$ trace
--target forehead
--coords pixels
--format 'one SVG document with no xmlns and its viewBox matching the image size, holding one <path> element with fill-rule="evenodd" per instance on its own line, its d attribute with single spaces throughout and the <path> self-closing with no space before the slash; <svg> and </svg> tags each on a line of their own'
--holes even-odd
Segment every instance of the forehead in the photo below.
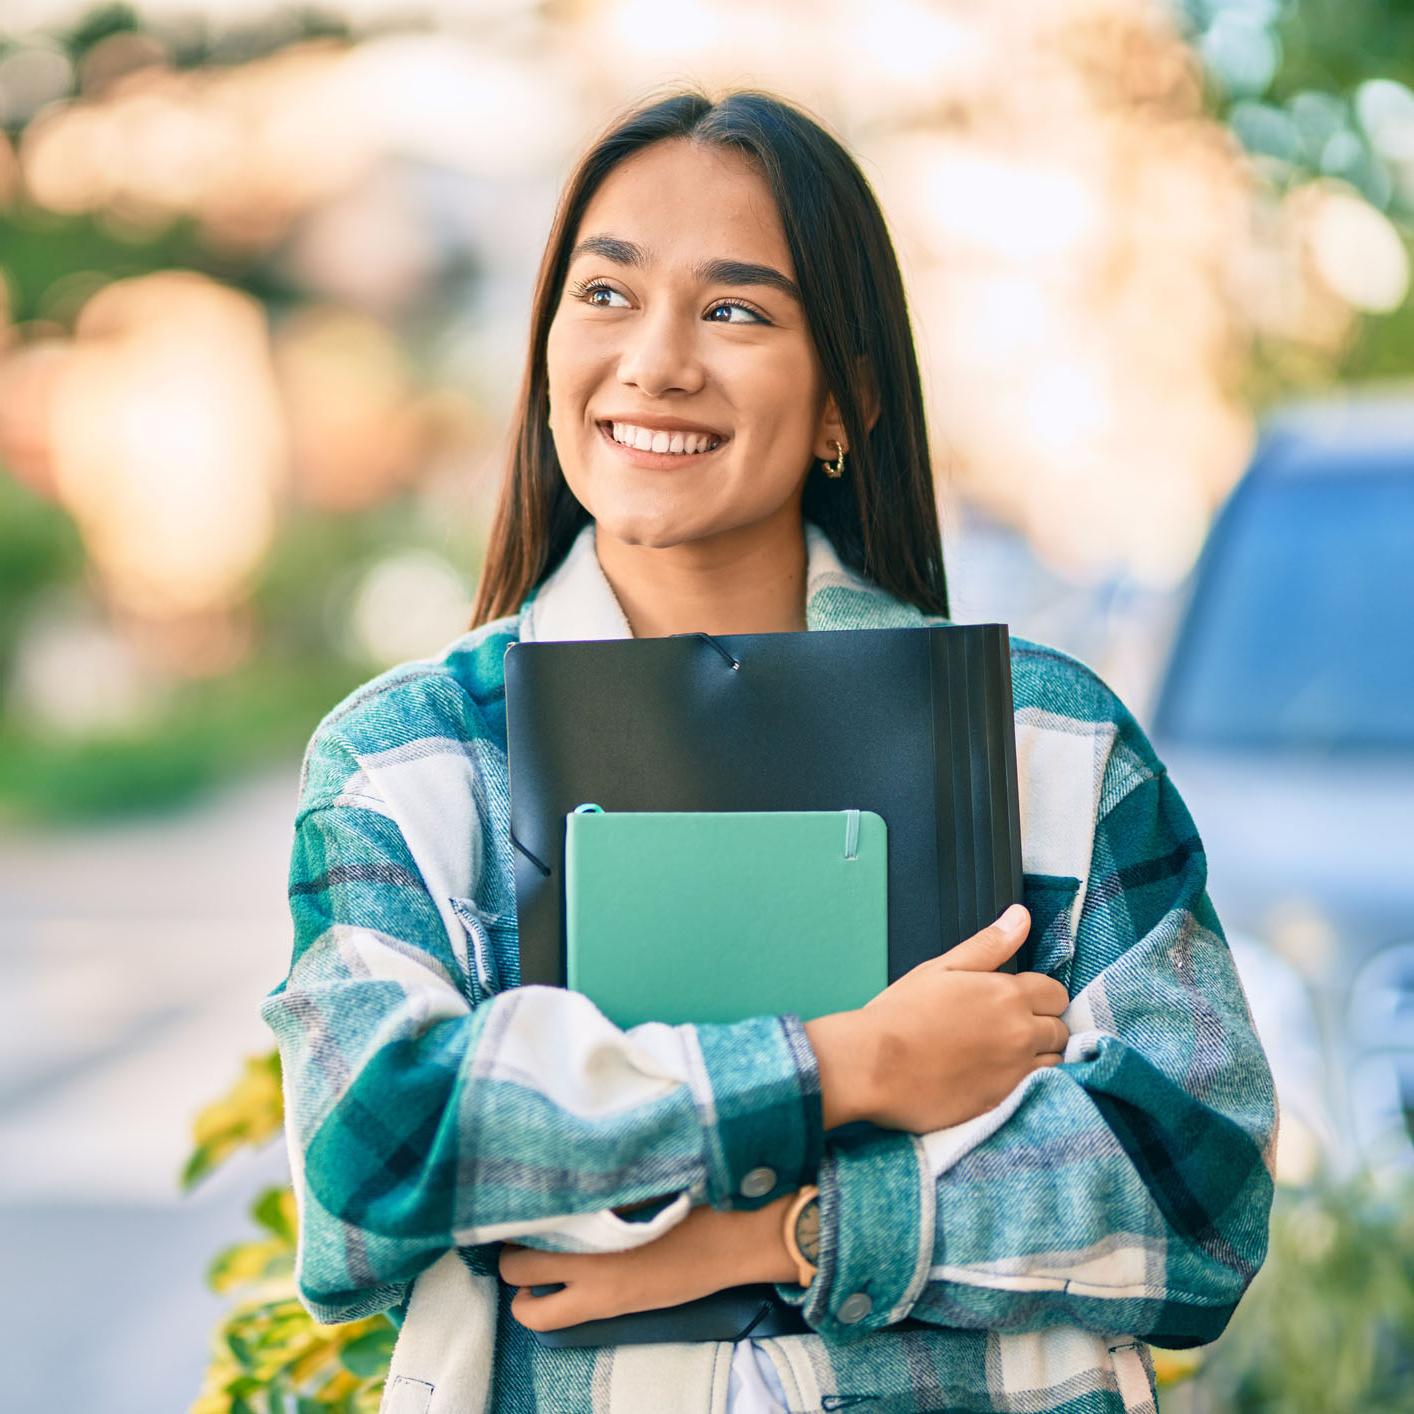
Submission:
<svg viewBox="0 0 1414 1414">
<path fill-rule="evenodd" d="M 784 230 L 771 191 L 749 156 L 718 146 L 679 138 L 657 142 L 619 163 L 601 183 L 584 212 L 574 241 L 591 234 L 606 234 L 642 245 L 659 264 L 688 265 L 703 255 L 764 262 L 793 275 Z"/>
</svg>

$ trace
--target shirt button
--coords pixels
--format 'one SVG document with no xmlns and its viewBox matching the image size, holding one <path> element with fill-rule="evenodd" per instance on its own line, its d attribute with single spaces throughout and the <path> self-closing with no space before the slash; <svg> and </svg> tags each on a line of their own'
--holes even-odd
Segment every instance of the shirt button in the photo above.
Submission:
<svg viewBox="0 0 1414 1414">
<path fill-rule="evenodd" d="M 843 1323 L 853 1325 L 865 1317 L 872 1311 L 872 1300 L 869 1295 L 863 1292 L 856 1292 L 847 1297 L 841 1304 L 836 1317 Z"/>
<path fill-rule="evenodd" d="M 777 1184 L 777 1173 L 769 1166 L 760 1166 L 749 1171 L 744 1177 L 740 1186 L 740 1193 L 744 1196 L 750 1198 L 762 1197 L 771 1192 Z"/>
</svg>

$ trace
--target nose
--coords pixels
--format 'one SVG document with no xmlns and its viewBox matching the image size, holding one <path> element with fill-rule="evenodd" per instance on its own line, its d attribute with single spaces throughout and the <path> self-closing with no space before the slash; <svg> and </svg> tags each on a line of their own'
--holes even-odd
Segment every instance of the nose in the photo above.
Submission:
<svg viewBox="0 0 1414 1414">
<path fill-rule="evenodd" d="M 619 381 L 653 397 L 676 391 L 687 393 L 695 392 L 703 386 L 704 375 L 692 316 L 683 314 L 665 303 L 655 311 L 625 325 L 624 343 L 618 363 Z"/>
</svg>

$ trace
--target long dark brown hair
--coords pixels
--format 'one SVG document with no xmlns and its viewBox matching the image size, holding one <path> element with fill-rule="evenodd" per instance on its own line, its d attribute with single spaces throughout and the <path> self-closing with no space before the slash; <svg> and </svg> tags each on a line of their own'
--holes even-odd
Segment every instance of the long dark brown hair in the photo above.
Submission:
<svg viewBox="0 0 1414 1414">
<path fill-rule="evenodd" d="M 470 627 L 516 612 L 527 594 L 557 566 L 589 516 L 564 479 L 548 425 L 547 341 L 581 218 L 594 193 L 615 165 L 654 142 L 681 137 L 734 149 L 753 158 L 775 198 L 824 378 L 841 411 L 849 449 L 843 478 L 812 474 L 806 480 L 801 513 L 824 529 L 843 562 L 896 597 L 932 614 L 948 615 L 945 575 L 921 387 L 902 279 L 883 215 L 862 172 L 840 143 L 803 111 L 769 92 L 735 89 L 716 101 L 694 87 L 642 104 L 612 123 L 582 157 L 562 194 L 537 278 L 529 349 L 509 462 L 491 528 Z M 879 398 L 879 417 L 866 432 L 869 383 Z"/>
</svg>

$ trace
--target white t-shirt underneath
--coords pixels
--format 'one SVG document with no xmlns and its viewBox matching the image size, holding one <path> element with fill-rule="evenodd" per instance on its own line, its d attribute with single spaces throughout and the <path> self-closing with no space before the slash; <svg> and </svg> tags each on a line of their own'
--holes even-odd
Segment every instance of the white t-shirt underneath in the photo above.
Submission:
<svg viewBox="0 0 1414 1414">
<path fill-rule="evenodd" d="M 770 1357 L 753 1339 L 734 1342 L 727 1405 L 728 1414 L 789 1414 L 785 1393 Z"/>
</svg>

